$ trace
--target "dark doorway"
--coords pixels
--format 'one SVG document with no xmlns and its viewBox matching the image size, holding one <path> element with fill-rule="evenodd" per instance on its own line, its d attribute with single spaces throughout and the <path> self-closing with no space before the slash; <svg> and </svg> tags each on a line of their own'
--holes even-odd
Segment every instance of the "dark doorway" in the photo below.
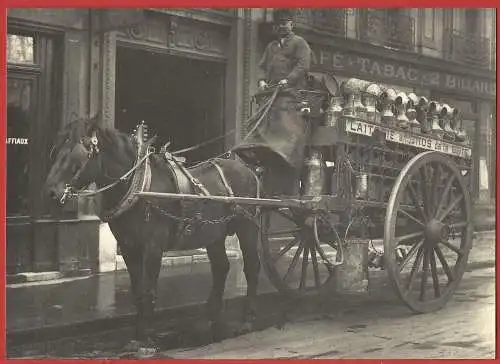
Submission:
<svg viewBox="0 0 500 364">
<path fill-rule="evenodd" d="M 117 50 L 116 67 L 116 98 L 115 127 L 129 134 L 142 119 L 149 127 L 151 132 L 158 135 L 158 147 L 171 141 L 170 150 L 173 151 L 189 147 L 218 136 L 224 134 L 224 123 L 223 119 L 224 107 L 224 84 L 225 64 L 163 54 L 119 46 Z M 189 164 L 215 156 L 223 152 L 224 142 L 221 140 L 185 154 Z"/>
</svg>

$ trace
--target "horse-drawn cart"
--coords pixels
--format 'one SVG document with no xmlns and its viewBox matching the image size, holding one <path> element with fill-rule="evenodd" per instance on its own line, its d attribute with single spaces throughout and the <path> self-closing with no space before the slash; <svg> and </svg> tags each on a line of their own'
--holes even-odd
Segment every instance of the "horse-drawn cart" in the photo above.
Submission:
<svg viewBox="0 0 500 364">
<path fill-rule="evenodd" d="M 146 192 L 137 193 L 143 199 L 205 200 L 222 202 L 236 206 L 257 206 L 259 211 L 258 220 L 260 231 L 260 259 L 270 280 L 279 291 L 293 295 L 303 295 L 333 287 L 340 291 L 353 291 L 366 289 L 369 268 L 386 270 L 399 296 L 412 310 L 426 312 L 441 308 L 454 292 L 466 268 L 468 255 L 472 245 L 471 207 L 469 189 L 471 170 L 471 151 L 461 126 L 459 112 L 451 107 L 361 80 L 351 79 L 343 86 L 339 95 L 333 97 L 326 91 L 308 91 L 318 103 L 301 105 L 304 116 L 313 126 L 309 140 L 300 196 L 277 198 L 258 198 Z"/>
<path fill-rule="evenodd" d="M 188 169 L 179 157 L 165 149 L 158 154 L 151 149 L 152 140 L 144 136 L 145 125 L 140 125 L 133 137 L 102 124 L 99 117 L 75 120 L 62 130 L 51 153 L 55 158 L 44 188 L 54 200 L 63 204 L 74 196 L 101 195 L 100 218 L 107 222 L 117 241 L 129 271 L 137 312 L 137 337 L 143 336 L 153 315 L 162 254 L 166 251 L 206 247 L 212 270 L 213 284 L 207 304 L 210 320 L 217 320 L 222 312 L 224 287 L 229 267 L 224 243 L 228 235 L 236 234 L 241 248 L 247 285 L 245 321 L 250 323 L 256 315 L 255 303 L 260 264 L 274 285 L 283 294 L 303 296 L 333 289 L 341 292 L 364 291 L 368 287 L 368 269 L 385 269 L 401 299 L 416 312 L 428 312 L 441 308 L 455 291 L 465 270 L 472 243 L 471 205 L 469 191 L 471 172 L 471 151 L 457 110 L 447 105 L 357 79 L 352 79 L 333 92 L 327 86 L 293 92 L 277 89 L 259 94 L 261 107 L 251 120 L 255 123 L 248 135 L 261 135 L 247 143 L 246 156 L 265 162 L 268 144 L 275 154 L 300 166 L 303 172 L 300 181 L 280 178 L 274 166 L 252 167 L 235 158 L 215 158 Z M 291 196 L 271 194 L 266 186 L 269 176 L 283 186 L 298 186 L 298 193 Z M 94 181 L 98 190 L 81 191 Z M 291 123 L 272 119 L 288 115 Z M 280 141 L 280 130 L 287 132 Z"/>
</svg>

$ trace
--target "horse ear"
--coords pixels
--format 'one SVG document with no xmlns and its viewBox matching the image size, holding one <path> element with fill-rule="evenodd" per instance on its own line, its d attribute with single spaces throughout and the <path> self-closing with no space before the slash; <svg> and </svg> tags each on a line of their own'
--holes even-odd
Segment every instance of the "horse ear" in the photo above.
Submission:
<svg viewBox="0 0 500 364">
<path fill-rule="evenodd" d="M 89 118 L 87 123 L 89 131 L 92 131 L 98 128 L 99 128 L 101 121 L 101 112 L 99 111 L 98 113 L 93 116 Z"/>
</svg>

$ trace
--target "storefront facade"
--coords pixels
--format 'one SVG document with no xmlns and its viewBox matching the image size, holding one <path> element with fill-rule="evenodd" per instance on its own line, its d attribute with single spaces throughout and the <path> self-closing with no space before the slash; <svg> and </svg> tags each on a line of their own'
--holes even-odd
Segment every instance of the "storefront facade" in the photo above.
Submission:
<svg viewBox="0 0 500 364">
<path fill-rule="evenodd" d="M 73 206 L 69 206 L 63 211 L 54 207 L 42 194 L 41 187 L 50 168 L 50 150 L 58 130 L 71 121 L 101 112 L 104 123 L 129 133 L 143 119 L 153 132 L 160 136 L 160 142 L 172 141 L 172 149 L 185 148 L 236 128 L 241 115 L 243 10 L 234 9 L 219 11 L 208 9 L 177 10 L 167 9 L 10 9 L 8 15 L 8 85 L 7 148 L 8 162 L 7 261 L 9 275 L 26 272 L 96 272 L 116 269 L 117 245 L 106 224 L 102 224 L 95 213 L 100 199 L 81 199 Z M 218 154 L 234 143 L 234 135 L 229 134 L 227 138 L 187 155 L 192 162 Z"/>
<path fill-rule="evenodd" d="M 87 244 L 97 243 L 96 219 L 75 219 L 74 212 L 53 210 L 40 191 L 50 167 L 50 149 L 62 120 L 85 114 L 85 97 L 81 97 L 80 92 L 85 89 L 85 77 L 79 72 L 73 72 L 79 65 L 85 52 L 80 52 L 85 36 L 86 14 L 76 10 L 10 9 L 8 15 L 8 77 L 7 149 L 7 273 L 12 274 L 29 271 L 63 271 L 94 268 L 96 261 L 87 248 Z M 58 243 L 66 240 L 65 244 Z"/>
</svg>

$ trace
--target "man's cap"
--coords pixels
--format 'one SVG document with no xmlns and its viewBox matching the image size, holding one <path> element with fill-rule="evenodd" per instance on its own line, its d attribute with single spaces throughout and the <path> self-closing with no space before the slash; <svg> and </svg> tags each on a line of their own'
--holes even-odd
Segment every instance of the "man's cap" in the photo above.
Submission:
<svg viewBox="0 0 500 364">
<path fill-rule="evenodd" d="M 274 10 L 273 14 L 273 18 L 274 22 L 287 21 L 294 21 L 295 15 L 295 11 L 294 9 L 284 8 L 279 8 Z"/>
</svg>

